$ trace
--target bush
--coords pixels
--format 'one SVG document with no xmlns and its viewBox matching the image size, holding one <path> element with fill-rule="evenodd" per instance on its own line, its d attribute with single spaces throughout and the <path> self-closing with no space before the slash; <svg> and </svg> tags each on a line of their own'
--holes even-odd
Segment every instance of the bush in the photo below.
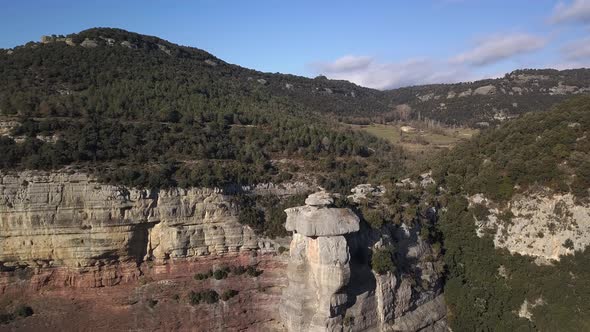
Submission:
<svg viewBox="0 0 590 332">
<path fill-rule="evenodd" d="M 367 208 L 362 208 L 362 213 L 365 220 L 372 228 L 376 229 L 380 229 L 384 223 L 384 219 L 382 214 L 379 210 Z"/>
<path fill-rule="evenodd" d="M 224 279 L 228 277 L 228 270 L 225 269 L 227 268 L 222 268 L 224 269 L 219 269 L 214 271 L 213 274 L 213 278 L 217 279 L 215 280 L 220 280 Z"/>
<path fill-rule="evenodd" d="M 15 319 L 15 315 L 10 313 L 0 313 L 0 324 L 7 324 L 9 323 Z"/>
<path fill-rule="evenodd" d="M 219 296 L 217 292 L 213 290 L 208 290 L 203 292 L 202 299 L 205 303 L 211 304 L 216 303 L 219 301 Z"/>
<path fill-rule="evenodd" d="M 263 272 L 263 271 L 256 268 L 256 266 L 252 265 L 251 265 L 247 267 L 246 272 L 249 276 L 253 277 L 257 277 L 261 275 Z"/>
<path fill-rule="evenodd" d="M 192 305 L 196 305 L 200 303 L 202 299 L 202 293 L 200 292 L 191 291 L 188 296 L 189 300 L 189 301 Z"/>
<path fill-rule="evenodd" d="M 385 248 L 381 248 L 374 250 L 372 255 L 371 262 L 371 266 L 374 271 L 379 274 L 384 274 L 388 272 L 395 272 L 395 267 L 392 258 L 393 249 L 389 247 Z"/>
<path fill-rule="evenodd" d="M 25 305 L 21 305 L 16 308 L 15 313 L 17 316 L 24 317 L 28 317 L 32 315 L 33 315 L 34 311 L 33 310 L 30 306 Z"/>
<path fill-rule="evenodd" d="M 281 254 L 285 252 L 289 251 L 289 249 L 283 246 L 280 246 L 278 249 L 278 253 Z"/>
<path fill-rule="evenodd" d="M 208 304 L 212 304 L 218 302 L 219 298 L 219 296 L 217 292 L 213 290 L 212 291 L 211 289 L 200 292 L 191 291 L 188 296 L 189 298 L 189 302 L 193 305 L 197 305 L 201 303 L 202 302 L 204 302 Z"/>
<path fill-rule="evenodd" d="M 230 269 L 231 273 L 235 275 L 241 275 L 245 273 L 246 272 L 246 268 L 242 266 L 232 266 Z"/>
<path fill-rule="evenodd" d="M 212 270 L 207 271 L 209 272 L 203 273 L 198 273 L 193 277 L 197 280 L 205 280 L 214 275 Z"/>
<path fill-rule="evenodd" d="M 223 301 L 227 301 L 238 294 L 239 292 L 235 290 L 231 289 L 223 292 L 221 298 Z"/>
</svg>

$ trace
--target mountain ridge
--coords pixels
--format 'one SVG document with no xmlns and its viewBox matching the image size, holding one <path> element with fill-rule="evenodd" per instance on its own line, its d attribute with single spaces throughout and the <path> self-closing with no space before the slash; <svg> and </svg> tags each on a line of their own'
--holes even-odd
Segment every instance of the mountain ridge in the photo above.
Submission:
<svg viewBox="0 0 590 332">
<path fill-rule="evenodd" d="M 547 110 L 549 106 L 562 101 L 570 95 L 590 92 L 590 69 L 585 68 L 564 70 L 546 69 L 518 69 L 506 74 L 501 78 L 492 78 L 469 82 L 417 85 L 382 91 L 360 86 L 344 80 L 332 80 L 322 76 L 311 78 L 289 74 L 263 72 L 228 63 L 208 52 L 195 47 L 178 45 L 154 36 L 149 36 L 114 28 L 93 28 L 65 36 L 43 36 L 40 43 L 29 43 L 24 45 L 37 48 L 39 44 L 62 43 L 90 48 L 110 45 L 123 46 L 136 50 L 143 50 L 153 55 L 161 53 L 189 61 L 200 61 L 212 71 L 221 71 L 224 79 L 234 79 L 251 84 L 256 84 L 269 93 L 296 101 L 313 110 L 330 116 L 342 122 L 355 123 L 364 123 L 426 118 L 453 125 L 484 126 L 497 124 L 509 118 L 518 116 L 530 111 Z M 12 55 L 24 46 L 21 46 L 2 53 Z"/>
</svg>

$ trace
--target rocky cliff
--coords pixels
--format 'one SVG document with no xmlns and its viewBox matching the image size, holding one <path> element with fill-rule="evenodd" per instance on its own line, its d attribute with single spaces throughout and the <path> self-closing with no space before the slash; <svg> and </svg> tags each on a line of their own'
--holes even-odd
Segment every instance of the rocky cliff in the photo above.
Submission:
<svg viewBox="0 0 590 332">
<path fill-rule="evenodd" d="M 195 188 L 188 189 L 144 190 L 101 184 L 86 174 L 70 170 L 57 172 L 0 173 L 0 315 L 19 303 L 33 306 L 36 315 L 0 328 L 32 330 L 45 329 L 53 330 L 87 328 L 95 330 L 138 329 L 191 330 L 198 324 L 197 330 L 220 331 L 230 329 L 281 330 L 276 307 L 284 282 L 284 261 L 276 251 L 284 241 L 264 239 L 238 222 L 239 207 L 230 195 L 219 189 Z M 237 292 L 235 298 L 214 304 L 191 305 L 188 290 L 207 291 L 213 289 L 220 295 L 229 290 Z M 284 186 L 262 185 L 251 188 L 230 188 L 258 194 L 290 195 L 309 190 L 302 183 Z M 231 275 L 225 280 L 200 280 L 192 278 L 197 274 L 223 268 L 241 267 L 257 267 L 252 275 Z M 67 318 L 63 314 L 76 313 Z"/>
<path fill-rule="evenodd" d="M 323 192 L 309 196 L 304 206 L 287 209 L 286 229 L 294 232 L 288 258 L 277 249 L 286 241 L 263 239 L 238 221 L 239 206 L 224 190 L 199 188 L 186 189 L 144 190 L 101 184 L 86 174 L 65 170 L 60 172 L 25 172 L 0 175 L 0 292 L 5 300 L 0 307 L 8 308 L 22 302 L 33 305 L 37 312 L 33 317 L 10 323 L 7 328 L 36 330 L 45 327 L 60 329 L 85 326 L 102 330 L 117 328 L 182 330 L 193 329 L 215 331 L 240 329 L 301 331 L 348 330 L 418 331 L 425 328 L 440 330 L 444 328 L 446 311 L 441 293 L 440 276 L 428 259 L 433 249 L 419 238 L 419 226 L 384 227 L 380 230 L 370 229 L 350 208 L 332 208 L 333 196 Z M 393 244 L 398 248 L 399 270 L 383 274 L 373 273 L 369 261 L 373 249 Z M 239 189 L 256 194 L 290 195 L 310 190 L 304 184 L 294 184 L 280 187 L 268 185 Z M 232 289 L 238 296 L 211 304 L 192 304 L 188 291 L 216 291 L 220 294 Z M 227 277 L 204 279 L 193 277 L 211 270 L 255 265 L 257 272 L 251 275 L 231 274 Z M 66 320 L 63 315 L 68 312 L 80 312 Z M 82 316 L 94 316 L 93 320 L 83 320 Z"/>
<path fill-rule="evenodd" d="M 489 214 L 485 218 L 475 219 L 478 235 L 483 236 L 488 231 L 494 233 L 494 246 L 501 248 L 505 248 L 514 253 L 536 257 L 536 262 L 540 264 L 546 264 L 552 261 L 559 261 L 561 255 L 573 255 L 575 251 L 583 251 L 590 243 L 590 206 L 586 203 L 576 199 L 571 193 L 563 194 L 557 194 L 548 189 L 544 189 L 515 196 L 509 203 L 507 207 L 499 207 L 481 194 L 470 197 L 470 205 L 480 204 L 486 208 Z M 510 220 L 505 220 L 506 216 L 510 216 Z"/>
<path fill-rule="evenodd" d="M 0 260 L 5 266 L 24 265 L 43 267 L 59 266 L 74 267 L 85 267 L 116 262 L 155 260 L 198 256 L 255 249 L 259 247 L 258 240 L 249 229 L 241 226 L 237 221 L 237 209 L 226 196 L 217 189 L 173 189 L 157 191 L 131 189 L 99 184 L 85 174 L 75 173 L 21 173 L 12 175 L 5 175 L 0 178 L 0 217 L 1 243 Z"/>
<path fill-rule="evenodd" d="M 432 249 L 417 236 L 418 228 L 397 227 L 385 228 L 379 231 L 360 226 L 359 219 L 350 209 L 331 207 L 334 199 L 324 191 L 308 196 L 305 206 L 286 209 L 287 219 L 286 228 L 294 233 L 290 249 L 290 257 L 287 270 L 288 286 L 283 292 L 280 310 L 282 319 L 288 331 L 360 331 L 369 330 L 392 331 L 416 331 L 427 329 L 434 331 L 446 331 L 446 307 L 440 291 L 440 278 L 434 271 L 434 266 L 424 259 Z M 399 248 L 399 271 L 379 274 L 372 270 L 369 263 L 373 249 L 394 244 Z M 416 275 L 422 284 L 419 292 L 416 286 Z M 412 260 L 412 267 L 408 269 L 407 260 Z"/>
</svg>

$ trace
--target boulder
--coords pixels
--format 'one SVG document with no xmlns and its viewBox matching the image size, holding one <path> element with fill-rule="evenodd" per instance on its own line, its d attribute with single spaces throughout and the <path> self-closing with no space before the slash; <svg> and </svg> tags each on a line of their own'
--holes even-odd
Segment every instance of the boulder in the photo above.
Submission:
<svg viewBox="0 0 590 332">
<path fill-rule="evenodd" d="M 309 206 L 327 206 L 333 204 L 334 201 L 332 196 L 328 193 L 324 191 L 320 191 L 312 194 L 307 197 L 305 201 L 305 204 Z"/>
<path fill-rule="evenodd" d="M 495 86 L 491 85 L 485 85 L 487 86 L 482 86 L 478 88 L 473 91 L 473 95 L 488 95 L 495 94 L 497 90 Z"/>
<path fill-rule="evenodd" d="M 87 48 L 94 48 L 98 46 L 98 43 L 94 40 L 86 38 L 80 45 L 81 46 Z"/>
</svg>

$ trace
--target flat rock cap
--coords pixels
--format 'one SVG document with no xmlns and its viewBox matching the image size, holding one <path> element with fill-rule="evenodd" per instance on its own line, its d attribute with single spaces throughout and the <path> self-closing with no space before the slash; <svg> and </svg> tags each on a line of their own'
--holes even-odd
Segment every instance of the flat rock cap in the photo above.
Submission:
<svg viewBox="0 0 590 332">
<path fill-rule="evenodd" d="M 333 236 L 342 235 L 359 231 L 359 218 L 352 210 L 345 208 L 320 208 L 313 206 L 303 206 L 286 209 L 287 218 L 285 228 L 289 231 L 295 231 L 300 234 L 308 237 L 325 236 Z"/>
</svg>

